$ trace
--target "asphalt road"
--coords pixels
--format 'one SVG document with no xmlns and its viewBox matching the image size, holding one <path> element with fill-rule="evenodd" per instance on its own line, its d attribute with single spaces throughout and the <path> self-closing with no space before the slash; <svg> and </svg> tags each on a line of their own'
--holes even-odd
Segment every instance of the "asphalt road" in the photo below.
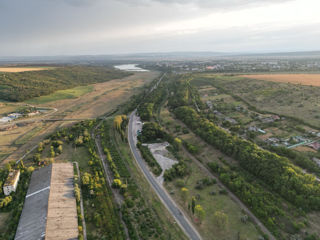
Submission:
<svg viewBox="0 0 320 240">
<path fill-rule="evenodd" d="M 193 240 L 201 240 L 201 237 L 197 231 L 190 222 L 179 209 L 169 195 L 164 189 L 156 180 L 149 170 L 141 156 L 134 143 L 134 139 L 133 137 L 132 130 L 133 120 L 132 122 L 133 117 L 137 110 L 131 113 L 130 118 L 128 132 L 128 138 L 131 151 L 140 168 L 145 176 L 149 183 L 155 191 L 163 203 L 175 219 L 176 221 L 188 237 Z"/>
</svg>

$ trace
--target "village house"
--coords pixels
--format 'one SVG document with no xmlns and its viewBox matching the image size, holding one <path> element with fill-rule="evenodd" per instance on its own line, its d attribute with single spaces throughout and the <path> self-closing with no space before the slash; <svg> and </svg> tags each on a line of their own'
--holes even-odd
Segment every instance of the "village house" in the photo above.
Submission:
<svg viewBox="0 0 320 240">
<path fill-rule="evenodd" d="M 255 126 L 251 126 L 249 127 L 248 128 L 249 131 L 258 132 L 265 134 L 267 132 Z"/>
<path fill-rule="evenodd" d="M 309 146 L 314 149 L 318 151 L 320 148 L 320 143 L 318 142 L 314 142 L 308 145 Z"/>
<path fill-rule="evenodd" d="M 3 191 L 6 196 L 10 195 L 11 192 L 15 192 L 16 190 L 20 175 L 20 170 L 13 170 L 15 171 L 10 171 L 7 179 L 4 185 L 3 186 Z"/>
<path fill-rule="evenodd" d="M 33 111 L 35 112 L 31 112 L 27 114 L 28 117 L 32 117 L 39 114 L 41 112 L 37 111 Z"/>
</svg>

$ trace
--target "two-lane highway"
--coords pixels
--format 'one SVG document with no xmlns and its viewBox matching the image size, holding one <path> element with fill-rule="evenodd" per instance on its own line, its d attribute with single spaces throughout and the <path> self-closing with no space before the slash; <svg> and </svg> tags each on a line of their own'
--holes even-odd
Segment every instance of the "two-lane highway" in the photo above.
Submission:
<svg viewBox="0 0 320 240">
<path fill-rule="evenodd" d="M 176 221 L 188 237 L 193 240 L 201 240 L 201 237 L 197 231 L 177 206 L 169 195 L 166 191 L 156 180 L 149 170 L 136 147 L 133 134 L 133 117 L 136 113 L 136 109 L 135 111 L 131 113 L 129 123 L 128 134 L 128 138 L 131 151 L 133 155 L 144 175 L 163 203 L 175 219 Z"/>
</svg>

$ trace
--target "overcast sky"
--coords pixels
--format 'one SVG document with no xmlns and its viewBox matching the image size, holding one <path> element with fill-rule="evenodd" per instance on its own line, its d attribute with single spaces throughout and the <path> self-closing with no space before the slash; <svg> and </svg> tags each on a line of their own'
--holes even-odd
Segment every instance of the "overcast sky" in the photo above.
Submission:
<svg viewBox="0 0 320 240">
<path fill-rule="evenodd" d="M 168 0 L 0 0 L 0 56 L 70 55 L 134 53 L 139 52 L 201 51 L 234 52 L 271 52 L 320 50 L 320 0 Z"/>
</svg>

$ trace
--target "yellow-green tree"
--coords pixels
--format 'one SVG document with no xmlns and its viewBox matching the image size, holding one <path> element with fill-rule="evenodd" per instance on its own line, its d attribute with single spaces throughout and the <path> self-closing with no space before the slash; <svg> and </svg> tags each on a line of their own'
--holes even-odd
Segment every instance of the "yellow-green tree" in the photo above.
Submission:
<svg viewBox="0 0 320 240">
<path fill-rule="evenodd" d="M 115 188 L 120 188 L 122 185 L 122 183 L 120 179 L 114 179 L 112 186 Z"/>
<path fill-rule="evenodd" d="M 181 189 L 181 196 L 183 201 L 186 202 L 189 194 L 189 190 L 187 188 L 183 187 Z"/>
<path fill-rule="evenodd" d="M 195 207 L 195 215 L 199 218 L 200 222 L 200 224 L 203 220 L 205 216 L 205 212 L 203 208 L 200 204 L 197 204 Z"/>
<path fill-rule="evenodd" d="M 214 214 L 214 220 L 215 222 L 218 227 L 218 228 L 222 229 L 226 228 L 226 227 L 228 223 L 228 218 L 227 214 L 223 213 L 225 212 L 220 211 L 216 211 Z"/>
</svg>

